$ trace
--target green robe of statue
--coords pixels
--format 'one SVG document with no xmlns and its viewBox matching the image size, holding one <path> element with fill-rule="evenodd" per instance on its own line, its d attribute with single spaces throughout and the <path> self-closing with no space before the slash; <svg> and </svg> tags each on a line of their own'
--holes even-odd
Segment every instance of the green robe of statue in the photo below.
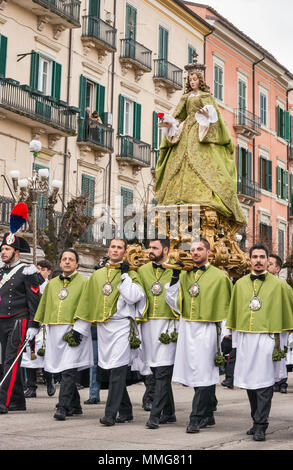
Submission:
<svg viewBox="0 0 293 470">
<path fill-rule="evenodd" d="M 165 285 L 171 281 L 172 273 L 172 269 L 153 268 L 152 262 L 150 262 L 139 268 L 138 272 L 143 285 L 144 290 L 148 301 L 147 306 L 143 314 L 143 321 L 147 321 L 150 319 L 178 319 L 178 314 L 173 310 L 168 305 L 165 300 Z M 152 295 L 151 288 L 154 282 L 159 281 L 162 287 L 162 291 L 160 295 Z"/>
<path fill-rule="evenodd" d="M 41 298 L 34 320 L 35 321 L 48 325 L 57 324 L 74 324 L 74 320 L 73 317 L 82 292 L 87 284 L 87 280 L 83 275 L 76 273 L 71 276 L 71 282 L 60 280 L 59 276 L 54 278 L 47 283 Z M 62 300 L 58 296 L 62 288 L 66 287 L 68 291 L 68 296 Z"/>
<path fill-rule="evenodd" d="M 177 303 L 183 319 L 187 321 L 220 322 L 227 318 L 231 296 L 232 288 L 232 284 L 228 276 L 221 270 L 211 265 L 206 265 L 206 271 L 189 272 L 183 271 L 180 274 L 180 286 L 178 299 Z M 190 296 L 190 289 L 195 282 L 199 285 L 199 292 L 197 296 Z"/>
<path fill-rule="evenodd" d="M 233 289 L 232 297 L 226 324 L 227 328 L 243 332 L 254 333 L 280 333 L 280 332 L 293 329 L 293 295 L 286 282 L 267 272 L 265 281 L 257 280 L 252 281 L 249 274 L 238 280 Z M 249 306 L 250 300 L 255 295 L 261 299 L 261 308 L 255 311 L 251 310 Z"/>
<path fill-rule="evenodd" d="M 171 145 L 164 136 L 160 149 L 160 154 L 156 168 L 156 184 L 155 189 L 158 204 L 166 205 L 191 203 L 209 207 L 228 217 L 234 216 L 237 222 L 247 224 L 237 197 L 237 176 L 234 153 L 235 148 L 230 133 L 212 96 L 206 92 L 200 91 L 200 96 L 190 96 L 190 93 L 183 95 L 173 114 L 175 118 L 184 123 L 181 137 L 178 143 Z M 206 104 L 215 106 L 218 116 L 218 121 L 210 125 L 208 132 L 202 142 L 199 141 L 199 126 L 195 118 L 195 113 Z"/>
</svg>

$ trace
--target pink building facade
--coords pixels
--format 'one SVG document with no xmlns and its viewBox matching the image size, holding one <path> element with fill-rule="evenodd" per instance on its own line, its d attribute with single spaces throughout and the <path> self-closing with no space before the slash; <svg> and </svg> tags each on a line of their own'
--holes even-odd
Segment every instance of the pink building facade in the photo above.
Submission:
<svg viewBox="0 0 293 470">
<path fill-rule="evenodd" d="M 210 87 L 233 137 L 236 149 L 235 159 L 237 166 L 238 179 L 237 184 L 238 196 L 247 220 L 247 228 L 242 230 L 242 249 L 248 249 L 253 243 L 261 241 L 267 244 L 271 252 L 278 254 L 284 261 L 292 249 L 293 241 L 293 93 L 293 74 L 280 64 L 277 59 L 238 29 L 209 6 L 186 1 L 185 5 L 211 24 L 214 30 L 205 40 L 206 81 Z"/>
</svg>

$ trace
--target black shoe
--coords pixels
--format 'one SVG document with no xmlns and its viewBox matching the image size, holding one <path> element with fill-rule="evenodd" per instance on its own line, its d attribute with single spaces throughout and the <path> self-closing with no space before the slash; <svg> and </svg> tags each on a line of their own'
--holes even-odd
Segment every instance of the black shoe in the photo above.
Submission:
<svg viewBox="0 0 293 470">
<path fill-rule="evenodd" d="M 129 417 L 123 416 L 118 416 L 116 419 L 116 423 L 125 423 L 133 421 L 133 416 L 127 416 Z"/>
<path fill-rule="evenodd" d="M 206 417 L 199 420 L 199 425 L 201 429 L 204 428 L 208 427 L 213 426 L 216 424 L 213 416 L 209 416 L 211 417 Z"/>
<path fill-rule="evenodd" d="M 65 408 L 61 407 L 58 407 L 54 415 L 54 418 L 58 420 L 63 421 L 66 419 L 67 414 Z"/>
<path fill-rule="evenodd" d="M 199 433 L 200 431 L 200 424 L 199 420 L 191 420 L 186 429 L 186 432 L 189 433 Z"/>
<path fill-rule="evenodd" d="M 253 436 L 253 440 L 258 441 L 264 441 L 266 440 L 265 433 L 265 427 L 263 426 L 256 426 L 255 429 Z"/>
<path fill-rule="evenodd" d="M 25 398 L 35 398 L 36 396 L 36 389 L 34 388 L 28 388 L 24 395 Z"/>
<path fill-rule="evenodd" d="M 159 420 L 159 424 L 163 424 L 172 423 L 176 422 L 176 416 L 174 415 L 162 415 Z"/>
<path fill-rule="evenodd" d="M 254 435 L 255 430 L 255 426 L 253 426 L 253 427 L 249 429 L 246 433 L 248 435 Z"/>
<path fill-rule="evenodd" d="M 279 385 L 275 384 L 273 387 L 273 391 L 275 392 L 279 392 L 280 390 L 280 389 Z"/>
<path fill-rule="evenodd" d="M 280 387 L 280 393 L 288 394 L 287 393 L 287 387 Z"/>
<path fill-rule="evenodd" d="M 221 382 L 221 385 L 228 388 L 232 389 L 234 388 L 233 383 L 233 382 L 226 380 L 225 380 Z"/>
<path fill-rule="evenodd" d="M 111 426 L 115 425 L 115 418 L 111 417 L 104 416 L 104 417 L 100 419 L 100 423 L 106 426 Z"/>
<path fill-rule="evenodd" d="M 146 424 L 146 426 L 150 429 L 155 429 L 159 428 L 159 419 L 157 418 L 152 418 L 150 417 Z"/>
<path fill-rule="evenodd" d="M 152 409 L 152 403 L 150 402 L 145 402 L 147 403 L 143 404 L 143 406 L 142 406 L 145 411 L 151 411 Z"/>
<path fill-rule="evenodd" d="M 80 415 L 83 414 L 82 408 L 80 407 L 74 407 L 76 408 L 72 408 L 68 410 L 66 410 L 66 416 Z"/>
<path fill-rule="evenodd" d="M 93 404 L 97 404 L 100 403 L 100 399 L 92 398 L 87 399 L 89 400 L 84 401 L 84 404 L 89 405 Z"/>
<path fill-rule="evenodd" d="M 56 387 L 55 384 L 54 385 L 52 381 L 51 383 L 47 384 L 47 392 L 48 396 L 52 396 L 54 395 L 56 391 Z"/>
<path fill-rule="evenodd" d="M 26 406 L 25 403 L 21 404 L 14 403 L 10 403 L 8 407 L 8 411 L 24 411 L 26 410 Z"/>
<path fill-rule="evenodd" d="M 7 414 L 8 412 L 8 406 L 7 408 L 4 404 L 0 404 L 0 414 Z"/>
</svg>

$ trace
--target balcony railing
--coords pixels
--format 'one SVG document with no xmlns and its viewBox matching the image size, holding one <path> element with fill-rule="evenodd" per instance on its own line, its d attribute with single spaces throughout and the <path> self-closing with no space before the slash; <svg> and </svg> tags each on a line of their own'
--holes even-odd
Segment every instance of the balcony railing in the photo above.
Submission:
<svg viewBox="0 0 293 470">
<path fill-rule="evenodd" d="M 103 150 L 112 153 L 113 151 L 113 131 L 112 127 L 107 126 L 97 122 L 90 119 L 86 121 L 84 118 L 80 118 L 79 123 L 78 142 L 86 142 L 91 144 L 99 150 Z"/>
<path fill-rule="evenodd" d="M 165 59 L 154 59 L 154 74 L 153 79 L 162 79 L 168 82 L 172 86 L 177 89 L 183 89 L 183 70 L 179 68 L 175 65 L 169 62 Z"/>
<path fill-rule="evenodd" d="M 31 88 L 26 85 L 21 85 L 16 81 L 12 79 L 0 77 L 0 107 L 25 117 L 42 123 L 52 128 L 52 127 L 66 134 L 76 135 L 76 116 L 80 109 L 69 106 L 66 103 L 44 95 L 40 92 Z"/>
<path fill-rule="evenodd" d="M 97 17 L 93 16 L 83 16 L 82 21 L 82 37 L 87 38 L 91 38 L 97 41 L 102 44 L 108 50 L 112 51 L 116 51 L 116 36 L 117 30 L 107 23 Z"/>
<path fill-rule="evenodd" d="M 254 200 L 256 201 L 260 201 L 261 199 L 261 192 L 260 188 L 258 184 L 249 180 L 246 178 L 242 178 L 241 181 L 237 181 L 237 193 L 244 196 Z"/>
<path fill-rule="evenodd" d="M 80 26 L 80 8 L 81 2 L 78 0 L 33 0 L 33 2 L 45 8 L 47 8 L 54 13 L 55 13 L 76 24 L 76 26 Z"/>
<path fill-rule="evenodd" d="M 234 110 L 235 116 L 234 127 L 238 132 L 242 134 L 246 132 L 252 136 L 261 134 L 261 121 L 259 117 L 245 109 L 240 108 Z"/>
<path fill-rule="evenodd" d="M 118 152 L 117 157 L 128 161 L 133 164 L 148 167 L 151 165 L 151 147 L 150 145 L 135 138 L 130 136 L 118 136 L 119 145 L 118 148 Z"/>
<path fill-rule="evenodd" d="M 152 67 L 151 61 L 152 59 L 152 51 L 146 48 L 146 47 L 134 40 L 129 38 L 130 39 L 120 39 L 120 59 L 129 59 L 135 62 L 147 71 L 151 71 Z"/>
</svg>

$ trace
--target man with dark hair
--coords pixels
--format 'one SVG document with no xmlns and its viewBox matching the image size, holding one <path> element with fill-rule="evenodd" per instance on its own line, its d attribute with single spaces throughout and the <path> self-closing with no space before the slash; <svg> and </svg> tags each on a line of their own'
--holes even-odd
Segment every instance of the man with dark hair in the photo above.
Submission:
<svg viewBox="0 0 293 470">
<path fill-rule="evenodd" d="M 133 410 L 126 386 L 126 379 L 128 367 L 133 361 L 132 346 L 132 340 L 135 341 L 135 320 L 137 308 L 145 309 L 145 295 L 138 275 L 123 259 L 126 254 L 126 245 L 124 240 L 115 238 L 110 242 L 108 250 L 109 262 L 103 267 L 95 271 L 91 276 L 76 309 L 74 318 L 78 321 L 88 322 L 89 330 L 92 323 L 97 324 L 98 348 L 98 366 L 109 371 L 109 390 L 105 410 L 105 415 L 99 421 L 105 426 L 112 426 L 116 423 L 126 423 L 133 420 Z"/>
<path fill-rule="evenodd" d="M 26 336 L 27 327 L 30 325 L 38 305 L 40 298 L 40 277 L 35 266 L 24 263 L 20 261 L 20 253 L 30 253 L 30 248 L 27 242 L 21 237 L 16 236 L 11 233 L 6 233 L 3 238 L 1 245 L 1 254 L 2 264 L 0 270 L 0 339 L 2 354 L 3 377 L 7 376 L 2 385 L 0 391 L 0 414 L 5 414 L 9 411 L 15 411 L 26 410 L 26 406 L 20 367 L 21 363 L 21 357 L 17 360 L 9 374 L 8 372 L 22 346 Z"/>
<path fill-rule="evenodd" d="M 278 255 L 271 253 L 269 256 L 269 258 L 268 271 L 272 274 L 276 276 L 279 276 L 279 274 L 282 268 L 283 263 L 282 259 Z"/>
<path fill-rule="evenodd" d="M 77 272 L 79 257 L 76 251 L 72 249 L 65 249 L 60 256 L 60 267 L 63 273 L 50 281 L 46 286 L 34 319 L 34 327 L 40 323 L 47 326 L 46 343 L 46 350 L 44 358 L 44 369 L 50 373 L 61 373 L 61 380 L 58 403 L 54 418 L 61 421 L 74 414 L 82 414 L 79 393 L 76 386 L 77 371 L 91 367 L 93 363 L 92 343 L 90 332 L 85 321 L 74 322 L 74 315 L 78 302 L 87 282 L 86 278 Z M 37 328 L 31 328 L 31 337 L 37 332 Z"/>
<path fill-rule="evenodd" d="M 226 327 L 232 331 L 233 345 L 237 348 L 236 361 L 234 373 L 234 386 L 246 389 L 250 403 L 253 426 L 246 434 L 253 435 L 254 441 L 264 441 L 271 405 L 278 361 L 286 354 L 283 350 L 287 337 L 287 331 L 293 329 L 293 299 L 287 284 L 267 271 L 269 261 L 267 248 L 260 244 L 256 244 L 249 249 L 252 272 L 238 280 L 233 290 Z"/>
<path fill-rule="evenodd" d="M 172 381 L 194 388 L 194 395 L 189 423 L 186 430 L 187 433 L 199 433 L 201 428 L 214 425 L 215 393 L 216 383 L 219 383 L 219 368 L 221 359 L 220 346 L 220 336 L 221 328 L 220 323 L 226 319 L 228 312 L 232 288 L 232 283 L 224 272 L 209 264 L 210 246 L 206 239 L 202 238 L 198 241 L 193 241 L 191 245 L 191 255 L 195 265 L 191 271 L 180 271 L 174 267 L 170 285 L 166 286 L 166 300 L 170 306 L 180 314 L 178 340 Z"/>
<path fill-rule="evenodd" d="M 177 336 L 176 329 L 178 315 L 169 307 L 165 300 L 165 284 L 171 280 L 172 270 L 164 268 L 164 263 L 167 262 L 170 243 L 168 239 L 163 240 L 159 239 L 149 241 L 149 256 L 150 262 L 139 268 L 138 272 L 143 284 L 144 289 L 148 300 L 148 305 L 142 317 L 141 327 L 143 359 L 146 366 L 150 368 L 153 374 L 154 388 L 153 399 L 150 416 L 145 426 L 151 429 L 156 429 L 161 424 L 171 423 L 176 421 L 174 400 L 171 383 L 176 347 Z"/>
</svg>

